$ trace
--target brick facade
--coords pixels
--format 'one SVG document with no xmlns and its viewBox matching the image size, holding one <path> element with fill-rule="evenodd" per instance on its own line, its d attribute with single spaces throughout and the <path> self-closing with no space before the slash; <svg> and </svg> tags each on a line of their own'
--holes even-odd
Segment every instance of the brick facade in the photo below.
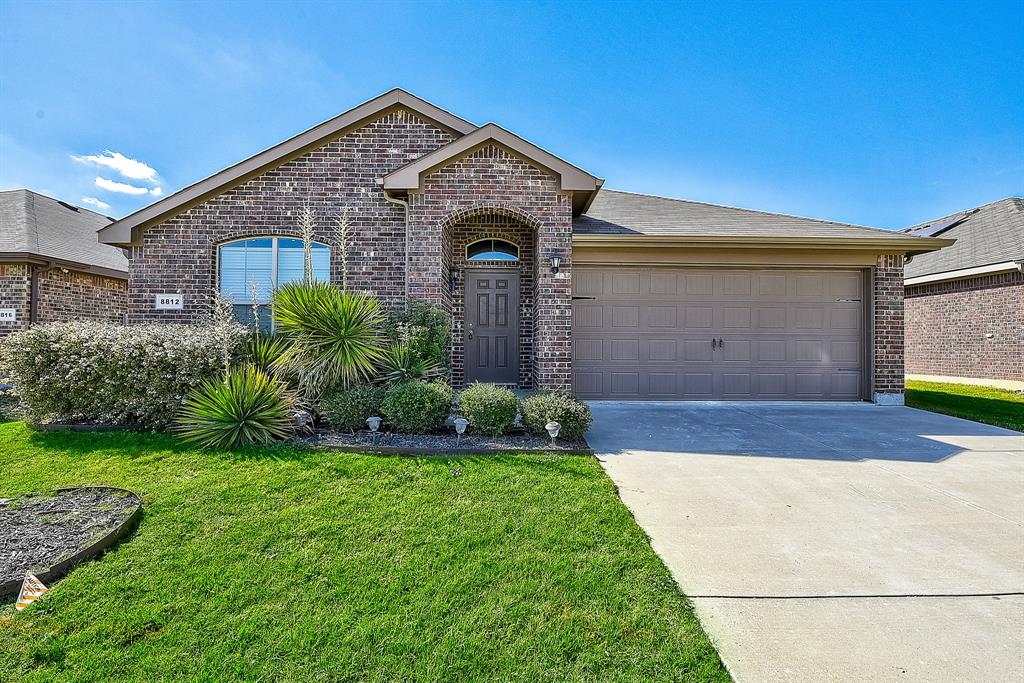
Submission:
<svg viewBox="0 0 1024 683">
<path fill-rule="evenodd" d="M 906 324 L 906 366 L 909 373 L 985 379 L 1024 380 L 1024 273 L 1012 271 L 978 277 L 908 286 L 905 290 Z"/>
<path fill-rule="evenodd" d="M 196 322 L 209 308 L 216 281 L 216 252 L 220 243 L 246 237 L 273 235 L 299 237 L 298 216 L 307 201 L 318 217 L 318 240 L 332 247 L 332 280 L 341 282 L 341 263 L 330 225 L 347 208 L 351 225 L 348 280 L 350 289 L 373 291 L 387 307 L 399 305 L 404 298 L 405 227 L 402 207 L 388 202 L 377 182 L 383 175 L 452 141 L 453 135 L 407 111 L 397 109 L 299 157 L 266 172 L 146 230 L 141 245 L 130 249 L 130 321 Z M 156 293 L 184 293 L 184 311 L 156 311 L 153 304 Z"/>
<path fill-rule="evenodd" d="M 903 287 L 903 255 L 879 255 L 873 274 L 873 369 L 872 386 L 873 400 L 877 403 L 902 405 L 904 388 L 904 310 Z"/>
<path fill-rule="evenodd" d="M 127 308 L 127 280 L 62 268 L 38 269 L 37 306 L 38 323 L 59 322 L 81 320 L 124 322 Z M 31 275 L 33 266 L 29 264 L 8 263 L 0 265 L 0 308 L 15 308 L 17 312 L 17 321 L 13 323 L 0 322 L 0 337 L 28 327 L 31 315 Z"/>
</svg>

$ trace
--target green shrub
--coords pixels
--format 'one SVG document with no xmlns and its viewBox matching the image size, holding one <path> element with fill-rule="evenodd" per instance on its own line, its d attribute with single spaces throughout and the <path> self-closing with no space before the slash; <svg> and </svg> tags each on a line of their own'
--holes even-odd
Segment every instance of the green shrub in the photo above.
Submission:
<svg viewBox="0 0 1024 683">
<path fill-rule="evenodd" d="M 430 382 L 413 381 L 399 384 L 391 388 L 387 393 L 381 407 L 381 412 L 386 424 L 401 432 L 416 433 L 429 433 L 441 428 L 450 413 L 453 396 L 453 391 L 446 382 L 438 380 Z"/>
<path fill-rule="evenodd" d="M 475 383 L 462 391 L 459 396 L 459 413 L 469 421 L 471 429 L 487 435 L 501 435 L 512 429 L 519 411 L 519 400 L 515 393 L 507 388 L 491 384 Z"/>
<path fill-rule="evenodd" d="M 360 384 L 347 388 L 341 387 L 330 389 L 322 396 L 319 407 L 319 413 L 333 428 L 352 431 L 367 428 L 366 418 L 381 415 L 381 406 L 387 390 L 382 385 Z"/>
<path fill-rule="evenodd" d="M 191 392 L 176 420 L 175 431 L 183 440 L 211 448 L 227 448 L 266 444 L 290 436 L 294 430 L 295 399 L 283 382 L 255 366 L 247 365 L 231 370 L 225 379 L 211 378 Z"/>
<path fill-rule="evenodd" d="M 265 334 L 256 334 L 249 337 L 243 346 L 242 352 L 244 361 L 255 366 L 268 373 L 272 372 L 279 363 L 287 347 L 287 341 L 285 337 Z"/>
<path fill-rule="evenodd" d="M 35 326 L 11 335 L 0 343 L 0 355 L 16 390 L 27 408 L 29 419 L 36 421 L 91 422 L 140 425 L 149 428 L 164 428 L 170 424 L 191 390 L 210 377 L 223 376 L 225 361 L 232 362 L 241 355 L 240 348 L 249 332 L 238 324 L 200 325 L 124 325 L 95 322 L 66 322 Z"/>
<path fill-rule="evenodd" d="M 395 342 L 386 350 L 378 368 L 377 381 L 392 385 L 414 380 L 425 380 L 434 378 L 443 374 L 444 370 L 441 366 L 433 365 L 426 359 L 420 357 L 414 353 L 408 340 L 400 340 Z"/>
<path fill-rule="evenodd" d="M 287 338 L 288 344 L 277 364 L 278 368 L 295 373 L 303 390 L 310 396 L 316 396 L 326 388 L 335 385 L 346 386 L 372 378 L 384 351 L 384 338 L 381 332 L 383 315 L 377 301 L 370 294 L 347 292 L 327 282 L 315 281 L 290 283 L 283 286 L 274 293 L 273 315 L 278 331 Z"/>
<path fill-rule="evenodd" d="M 408 309 L 395 311 L 390 314 L 385 325 L 385 333 L 392 343 L 403 341 L 407 341 L 413 357 L 445 372 L 449 367 L 449 351 L 451 335 L 451 315 L 443 309 L 427 303 L 415 301 L 411 303 Z"/>
<path fill-rule="evenodd" d="M 547 391 L 535 394 L 523 400 L 521 406 L 523 425 L 529 433 L 537 435 L 547 435 L 545 425 L 552 420 L 561 424 L 560 437 L 571 438 L 581 438 L 591 426 L 592 418 L 590 408 L 577 398 L 561 392 Z"/>
</svg>

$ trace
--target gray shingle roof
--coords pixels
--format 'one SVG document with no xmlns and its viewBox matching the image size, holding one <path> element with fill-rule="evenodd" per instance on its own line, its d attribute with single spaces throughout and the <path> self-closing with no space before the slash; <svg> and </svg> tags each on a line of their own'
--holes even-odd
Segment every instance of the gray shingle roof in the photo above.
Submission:
<svg viewBox="0 0 1024 683">
<path fill-rule="evenodd" d="M 969 210 L 923 223 L 903 230 L 908 234 L 917 234 L 930 232 L 929 228 L 956 219 L 963 219 L 933 236 L 955 239 L 955 244 L 932 253 L 916 255 L 905 267 L 905 277 L 910 278 L 1011 261 L 1024 260 L 1024 198 L 1007 198 Z"/>
<path fill-rule="evenodd" d="M 586 213 L 574 220 L 574 235 L 631 235 L 700 237 L 711 236 L 736 237 L 775 237 L 900 238 L 907 237 L 893 231 L 802 217 L 612 190 L 602 189 Z"/>
<path fill-rule="evenodd" d="M 128 262 L 121 249 L 100 243 L 95 232 L 113 221 L 109 218 L 83 208 L 73 206 L 26 189 L 0 191 L 0 254 L 14 254 L 51 259 L 119 271 L 127 274 Z"/>
</svg>

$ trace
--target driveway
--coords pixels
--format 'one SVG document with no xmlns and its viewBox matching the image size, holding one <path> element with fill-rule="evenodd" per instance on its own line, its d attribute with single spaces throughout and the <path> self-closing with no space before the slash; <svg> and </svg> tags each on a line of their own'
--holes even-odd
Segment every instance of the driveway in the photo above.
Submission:
<svg viewBox="0 0 1024 683">
<path fill-rule="evenodd" d="M 1024 434 L 909 408 L 857 404 L 593 403 L 594 427 L 587 437 L 626 503 L 692 603 L 736 681 L 1024 681 Z"/>
</svg>

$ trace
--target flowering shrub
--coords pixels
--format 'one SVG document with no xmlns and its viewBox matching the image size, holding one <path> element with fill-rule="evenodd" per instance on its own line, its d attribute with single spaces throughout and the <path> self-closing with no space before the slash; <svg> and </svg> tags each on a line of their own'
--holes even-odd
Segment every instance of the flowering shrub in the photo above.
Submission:
<svg viewBox="0 0 1024 683">
<path fill-rule="evenodd" d="M 30 418 L 39 421 L 97 422 L 138 425 L 162 429 L 171 423 L 190 392 L 212 377 L 223 375 L 226 365 L 239 357 L 240 347 L 248 334 L 245 328 L 237 324 L 189 325 L 145 325 L 131 326 L 94 322 L 69 322 L 37 326 L 11 335 L 0 343 L 0 364 L 8 368 L 15 388 L 28 408 Z"/>
</svg>

